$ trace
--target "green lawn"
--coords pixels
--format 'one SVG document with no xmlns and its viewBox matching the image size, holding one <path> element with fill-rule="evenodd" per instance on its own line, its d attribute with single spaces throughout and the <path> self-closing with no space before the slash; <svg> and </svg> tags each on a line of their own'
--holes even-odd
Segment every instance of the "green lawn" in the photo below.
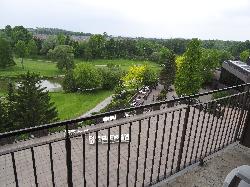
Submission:
<svg viewBox="0 0 250 187">
<path fill-rule="evenodd" d="M 21 59 L 15 59 L 16 65 L 5 69 L 0 69 L 0 78 L 7 77 L 17 77 L 18 75 L 26 73 L 28 71 L 38 73 L 42 76 L 49 77 L 54 77 L 63 73 L 58 70 L 56 66 L 56 63 L 47 61 L 45 60 L 40 60 L 24 59 L 24 69 L 22 69 L 21 62 L 20 64 Z M 77 63 L 90 63 L 94 65 L 106 65 L 110 63 L 112 63 L 118 65 L 124 70 L 128 70 L 129 67 L 133 65 L 148 65 L 152 68 L 158 70 L 161 68 L 158 64 L 148 61 L 124 60 L 120 59 L 114 60 L 102 60 L 84 61 L 79 59 L 75 59 L 76 64 Z"/>
<path fill-rule="evenodd" d="M 56 65 L 56 63 L 50 62 L 43 60 L 38 60 L 24 59 L 24 68 L 23 70 L 20 61 L 20 59 L 15 59 L 16 65 L 5 69 L 0 69 L 0 77 L 15 77 L 21 74 L 23 74 L 27 72 L 28 71 L 38 73 L 42 76 L 51 77 L 62 74 L 57 68 Z"/>
<path fill-rule="evenodd" d="M 76 59 L 75 62 L 78 63 L 90 63 L 94 65 L 106 65 L 110 63 L 118 65 L 124 70 L 128 70 L 130 66 L 137 65 L 147 65 L 154 69 L 159 70 L 160 68 L 159 64 L 153 63 L 155 62 L 147 61 L 130 60 L 117 59 L 113 60 L 97 60 L 89 61 L 85 61 L 78 59 Z"/>
<path fill-rule="evenodd" d="M 63 120 L 78 117 L 88 111 L 95 107 L 98 104 L 106 98 L 110 96 L 112 93 L 112 91 L 105 91 L 102 90 L 91 93 L 61 93 L 63 92 L 50 93 L 52 101 L 55 102 L 59 115 L 60 120 Z"/>
</svg>

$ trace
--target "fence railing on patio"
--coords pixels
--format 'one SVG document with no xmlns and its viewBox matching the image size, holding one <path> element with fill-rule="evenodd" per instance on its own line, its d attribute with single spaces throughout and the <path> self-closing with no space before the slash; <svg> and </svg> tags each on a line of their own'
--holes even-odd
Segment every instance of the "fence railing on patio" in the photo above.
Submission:
<svg viewBox="0 0 250 187">
<path fill-rule="evenodd" d="M 164 179 L 197 162 L 203 163 L 204 158 L 224 148 L 228 145 L 241 139 L 248 113 L 250 104 L 248 84 L 227 88 L 174 99 L 137 107 L 129 108 L 102 114 L 24 129 L 0 134 L 0 164 L 0 186 L 14 185 L 19 186 L 101 186 L 149 186 L 155 184 Z M 232 94 L 202 103 L 196 101 L 201 97 L 225 91 Z M 116 115 L 116 120 L 102 123 L 102 118 Z M 20 141 L 16 140 L 25 137 L 30 137 Z M 7 144 L 8 140 L 14 143 Z M 44 136 L 44 131 L 49 134 Z M 95 124 L 88 126 L 85 124 Z"/>
</svg>

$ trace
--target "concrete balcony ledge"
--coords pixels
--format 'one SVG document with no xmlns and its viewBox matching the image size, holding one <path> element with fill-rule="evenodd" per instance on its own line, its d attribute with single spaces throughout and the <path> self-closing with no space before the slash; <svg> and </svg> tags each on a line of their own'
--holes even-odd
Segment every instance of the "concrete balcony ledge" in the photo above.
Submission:
<svg viewBox="0 0 250 187">
<path fill-rule="evenodd" d="M 156 185 L 154 186 L 161 187 L 184 187 L 182 186 L 189 187 L 221 187 L 228 173 L 233 169 L 239 166 L 244 165 L 250 165 L 250 148 L 243 146 L 238 143 L 234 143 L 226 148 L 212 155 L 206 159 L 204 165 L 202 166 L 195 164 L 187 168 Z"/>
</svg>

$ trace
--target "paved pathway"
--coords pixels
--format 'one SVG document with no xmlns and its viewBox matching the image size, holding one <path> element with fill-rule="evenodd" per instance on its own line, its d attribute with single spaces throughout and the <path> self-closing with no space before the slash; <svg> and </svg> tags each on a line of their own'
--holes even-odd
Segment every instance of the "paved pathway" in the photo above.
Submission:
<svg viewBox="0 0 250 187">
<path fill-rule="evenodd" d="M 84 117 L 89 116 L 92 114 L 90 113 L 98 112 L 102 109 L 106 107 L 107 105 L 111 103 L 113 95 L 112 95 L 108 97 L 97 105 L 95 106 L 97 107 L 95 107 L 79 117 Z"/>
</svg>

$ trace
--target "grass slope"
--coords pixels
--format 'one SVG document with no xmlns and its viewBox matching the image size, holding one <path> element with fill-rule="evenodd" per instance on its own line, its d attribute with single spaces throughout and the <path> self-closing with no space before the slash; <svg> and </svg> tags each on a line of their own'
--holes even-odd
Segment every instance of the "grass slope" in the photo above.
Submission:
<svg viewBox="0 0 250 187">
<path fill-rule="evenodd" d="M 51 99 L 55 104 L 57 108 L 59 115 L 60 120 L 63 120 L 78 117 L 88 111 L 95 107 L 98 104 L 106 98 L 110 96 L 112 93 L 112 91 L 107 91 L 101 90 L 96 92 L 90 93 L 62 93 L 60 92 L 50 93 Z"/>
</svg>

